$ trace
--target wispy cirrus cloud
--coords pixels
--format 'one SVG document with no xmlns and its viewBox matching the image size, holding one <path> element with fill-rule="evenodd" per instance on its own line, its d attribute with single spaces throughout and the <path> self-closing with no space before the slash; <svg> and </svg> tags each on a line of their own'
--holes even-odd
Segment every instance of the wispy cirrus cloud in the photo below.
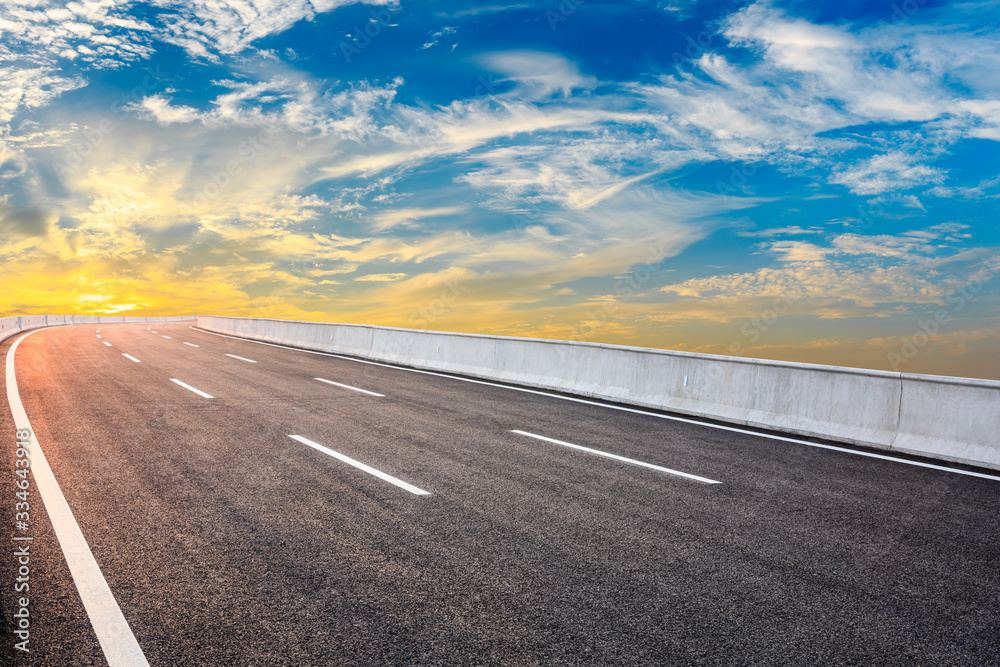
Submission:
<svg viewBox="0 0 1000 667">
<path fill-rule="evenodd" d="M 847 25 L 819 25 L 791 16 L 767 2 L 757 2 L 727 18 L 722 33 L 731 47 L 750 49 L 760 55 L 740 65 L 722 53 L 707 53 L 694 60 L 691 73 L 662 75 L 657 84 L 639 86 L 635 89 L 668 118 L 680 141 L 721 158 L 768 161 L 797 170 L 806 168 L 834 183 L 845 185 L 858 194 L 869 195 L 944 182 L 945 171 L 926 163 L 938 158 L 945 146 L 964 137 L 990 138 L 996 124 L 1000 83 L 980 74 L 989 63 L 1000 66 L 1000 56 L 991 39 L 969 77 L 977 82 L 975 89 L 956 87 L 950 81 L 953 62 L 957 71 L 971 66 L 966 54 L 954 61 L 953 55 L 983 38 L 944 26 L 936 33 L 920 25 L 903 26 L 886 35 L 877 27 L 854 29 Z M 844 158 L 867 148 L 871 153 L 865 158 Z"/>
</svg>

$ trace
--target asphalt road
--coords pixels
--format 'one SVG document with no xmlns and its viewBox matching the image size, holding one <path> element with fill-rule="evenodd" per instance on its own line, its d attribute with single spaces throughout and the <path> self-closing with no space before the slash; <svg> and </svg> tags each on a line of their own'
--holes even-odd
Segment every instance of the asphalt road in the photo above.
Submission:
<svg viewBox="0 0 1000 667">
<path fill-rule="evenodd" d="M 57 482 L 137 642 L 151 665 L 619 664 L 624 665 L 1000 665 L 1000 481 L 929 469 L 494 386 L 221 337 L 173 324 L 58 327 L 29 334 L 15 352 L 20 397 Z M 0 558 L 2 664 L 99 665 L 106 661 L 43 505 L 33 496 L 29 532 L 15 530 L 15 429 L 9 408 L 0 413 L 5 445 L 0 450 L 0 538 L 31 534 L 30 655 L 15 650 L 16 559 Z M 660 467 L 666 471 L 559 444 L 554 440 Z M 366 471 L 305 441 L 371 467 Z"/>
</svg>

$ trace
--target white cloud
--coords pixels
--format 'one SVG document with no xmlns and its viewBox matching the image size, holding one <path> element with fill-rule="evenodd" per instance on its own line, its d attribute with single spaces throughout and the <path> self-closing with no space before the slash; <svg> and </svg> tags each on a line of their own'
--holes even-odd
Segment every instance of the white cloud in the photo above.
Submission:
<svg viewBox="0 0 1000 667">
<path fill-rule="evenodd" d="M 141 116 L 152 120 L 160 124 L 165 125 L 190 122 L 198 119 L 202 116 L 197 110 L 191 107 L 180 105 L 171 105 L 170 99 L 158 94 L 144 97 L 141 101 L 129 105 L 128 109 L 136 112 Z"/>
<path fill-rule="evenodd" d="M 170 99 L 160 94 L 151 95 L 126 106 L 126 110 L 133 112 L 140 117 L 164 124 L 197 122 L 212 129 L 268 127 L 358 142 L 383 130 L 382 122 L 388 114 L 391 101 L 402 82 L 399 78 L 378 88 L 362 82 L 335 93 L 321 90 L 319 82 L 303 77 L 278 76 L 273 78 L 255 81 L 239 80 L 214 80 L 213 85 L 227 90 L 208 102 L 205 109 L 173 104 Z"/>
<path fill-rule="evenodd" d="M 420 47 L 421 50 L 425 50 L 437 45 L 442 37 L 454 34 L 459 30 L 455 27 L 445 27 L 439 30 L 433 31 L 430 35 L 430 39 Z"/>
<path fill-rule="evenodd" d="M 955 118 L 943 124 L 965 132 L 971 137 L 1000 141 L 1000 100 L 962 100 L 957 103 Z M 1000 57 L 996 60 L 1000 63 Z"/>
<path fill-rule="evenodd" d="M 773 252 L 779 255 L 781 260 L 791 262 L 814 262 L 823 260 L 827 255 L 829 250 L 815 244 L 801 241 L 789 241 L 776 241 L 770 244 L 769 249 Z"/>
<path fill-rule="evenodd" d="M 378 141 L 367 150 L 337 161 L 325 169 L 329 176 L 336 177 L 358 174 L 368 176 L 389 170 L 423 163 L 435 158 L 473 151 L 495 140 L 511 138 L 532 133 L 555 132 L 577 129 L 584 131 L 603 119 L 616 118 L 627 123 L 628 114 L 612 114 L 596 109 L 565 107 L 540 107 L 525 103 L 509 103 L 496 110 L 480 100 L 464 103 L 456 102 L 439 112 L 410 107 L 396 107 L 391 110 L 394 123 L 385 126 Z"/>
<path fill-rule="evenodd" d="M 17 59 L 49 64 L 60 58 L 77 59 L 94 67 L 111 68 L 151 56 L 155 39 L 181 47 L 193 58 L 216 61 L 222 56 L 237 54 L 251 47 L 255 40 L 283 32 L 301 20 L 310 20 L 320 13 L 360 2 L 370 5 L 393 5 L 395 0 L 150 0 L 142 4 L 129 0 L 77 0 L 67 3 L 57 0 L 34 0 L 30 2 L 6 2 L 0 5 L 0 31 L 6 43 L 0 45 L 0 61 Z M 148 21 L 138 20 L 129 14 L 129 10 L 141 4 L 155 7 Z"/>
<path fill-rule="evenodd" d="M 470 16 L 479 16 L 483 14 L 498 13 L 534 8 L 531 3 L 514 3 L 503 5 L 475 5 L 459 9 L 452 10 L 445 12 L 439 12 L 439 16 L 455 19 Z"/>
<path fill-rule="evenodd" d="M 613 129 L 604 128 L 598 135 L 596 126 L 588 137 L 567 139 L 561 136 L 536 138 L 530 146 L 506 146 L 478 153 L 467 161 L 481 166 L 465 173 L 460 181 L 470 184 L 486 196 L 486 204 L 492 208 L 507 210 L 521 206 L 525 203 L 555 202 L 567 209 L 585 210 L 630 187 L 641 183 L 665 171 L 671 171 L 705 156 L 700 154 L 671 150 L 663 138 L 636 137 L 625 127 Z"/>
<path fill-rule="evenodd" d="M 56 74 L 51 68 L 43 67 L 32 68 L 4 67 L 0 70 L 0 128 L 9 123 L 17 112 L 22 109 L 30 109 L 42 107 L 63 93 L 84 86 L 86 81 L 79 77 L 67 77 Z"/>
<path fill-rule="evenodd" d="M 768 238 L 778 236 L 811 235 L 820 234 L 825 232 L 819 228 L 811 228 L 805 229 L 798 226 L 790 226 L 781 228 L 771 228 L 762 230 L 748 231 L 741 231 L 737 232 L 737 236 L 747 238 Z"/>
<path fill-rule="evenodd" d="M 6 2 L 0 5 L 0 32 L 5 40 L 0 46 L 0 61 L 54 65 L 59 58 L 78 60 L 94 67 L 113 68 L 148 57 L 153 51 L 148 42 L 153 26 L 129 17 L 126 12 L 131 3 L 112 0 L 80 0 L 64 4 L 53 0 L 37 0 L 29 3 L 16 3 Z"/>
<path fill-rule="evenodd" d="M 283 32 L 301 20 L 311 20 L 318 13 L 327 12 L 342 6 L 356 4 L 363 0 L 199 0 L 195 2 L 184 0 L 151 0 L 153 4 L 167 11 L 158 18 L 157 35 L 161 40 L 178 45 L 194 57 L 216 60 L 218 56 L 236 54 L 250 47 L 255 40 Z M 364 0 L 365 4 L 378 5 L 391 5 L 393 0 Z"/>
<path fill-rule="evenodd" d="M 834 174 L 831 178 L 831 182 L 847 186 L 853 193 L 861 195 L 873 195 L 896 190 L 903 190 L 918 186 L 943 183 L 946 173 L 939 169 L 916 163 L 914 156 L 898 151 L 890 153 L 876 156 Z"/>
<path fill-rule="evenodd" d="M 413 228 L 416 221 L 431 218 L 453 216 L 466 211 L 465 207 L 454 207 L 412 208 L 393 209 L 381 212 L 374 216 L 372 227 L 375 231 L 383 231 L 391 228 L 404 227 Z"/>
<path fill-rule="evenodd" d="M 777 256 L 781 265 L 745 272 L 690 279 L 663 287 L 662 291 L 682 297 L 678 310 L 692 316 L 709 316 L 722 320 L 740 319 L 769 299 L 782 297 L 793 303 L 796 314 L 810 314 L 826 317 L 883 316 L 905 312 L 915 304 L 942 305 L 945 297 L 963 284 L 965 279 L 980 269 L 983 256 L 989 249 L 956 250 L 956 245 L 966 241 L 952 236 L 968 227 L 952 222 L 896 235 L 865 236 L 854 234 L 833 235 L 826 245 L 782 240 L 764 243 L 762 249 Z M 950 265 L 955 272 L 942 274 L 941 267 Z M 691 305 L 687 301 L 696 301 L 701 305 Z"/>
<path fill-rule="evenodd" d="M 544 98 L 558 92 L 567 97 L 575 90 L 592 88 L 597 84 L 596 79 L 581 74 L 577 65 L 559 54 L 534 51 L 506 51 L 488 54 L 479 58 L 483 66 L 503 76 L 497 83 L 514 82 L 518 85 L 513 94 L 520 98 L 537 99 Z"/>
<path fill-rule="evenodd" d="M 895 55 L 894 67 L 885 65 L 870 41 L 849 32 L 848 28 L 813 24 L 800 19 L 791 19 L 767 3 L 757 2 L 734 15 L 727 21 L 724 33 L 733 44 L 759 47 L 764 50 L 762 69 L 775 73 L 799 73 L 798 85 L 816 99 L 840 99 L 854 115 L 870 120 L 893 121 L 931 120 L 947 110 L 947 100 L 938 78 L 912 59 L 905 48 Z"/>
<path fill-rule="evenodd" d="M 19 124 L 19 134 L 11 134 L 11 123 L 19 113 L 43 107 L 62 94 L 87 84 L 81 77 L 60 76 L 48 67 L 13 67 L 0 67 L 0 177 L 5 181 L 25 175 L 30 164 L 28 149 L 58 145 L 65 139 L 64 132 L 57 129 L 41 128 L 37 122 L 29 118 L 23 118 Z"/>
</svg>

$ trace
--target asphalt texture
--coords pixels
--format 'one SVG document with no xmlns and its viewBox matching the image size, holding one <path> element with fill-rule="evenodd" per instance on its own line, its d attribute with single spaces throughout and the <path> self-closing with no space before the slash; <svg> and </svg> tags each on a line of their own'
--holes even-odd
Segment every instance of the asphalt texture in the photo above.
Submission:
<svg viewBox="0 0 1000 667">
<path fill-rule="evenodd" d="M 32 334 L 17 348 L 16 367 L 21 399 L 56 478 L 125 617 L 151 665 L 998 665 L 1000 656 L 1000 482 L 857 456 L 530 393 L 221 337 L 174 324 L 61 326 Z M 2 665 L 102 665 L 105 659 L 39 497 L 31 504 L 31 653 L 14 650 L 15 559 L 0 557 Z M 0 540 L 14 545 L 14 425 L 7 407 L 0 414 L 5 444 L 0 450 Z M 711 485 L 516 434 L 520 430 L 722 482 Z M 431 493 L 419 496 L 294 440 L 297 434 Z M 373 392 L 382 397 L 316 381 L 317 377 Z M 171 381 L 177 379 L 214 397 L 207 399 Z"/>
</svg>

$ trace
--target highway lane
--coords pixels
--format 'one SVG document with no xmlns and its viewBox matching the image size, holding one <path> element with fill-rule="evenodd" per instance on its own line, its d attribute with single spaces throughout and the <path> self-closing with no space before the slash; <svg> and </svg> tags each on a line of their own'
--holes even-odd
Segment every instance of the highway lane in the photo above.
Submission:
<svg viewBox="0 0 1000 667">
<path fill-rule="evenodd" d="M 1000 657 L 997 550 L 1000 542 L 1000 483 L 453 379 L 220 337 L 172 324 L 62 327 L 30 335 L 17 350 L 17 372 L 23 403 L 64 495 L 150 664 L 751 664 L 772 663 L 985 664 Z M 35 664 L 102 664 L 101 652 L 44 516 L 32 506 L 38 551 Z M 294 434 L 429 493 L 419 496 L 292 438 Z M 515 429 L 721 483 L 710 484 L 515 433 Z M 5 501 L 2 529 L 10 536 L 14 520 Z M 4 592 L 10 590 L 10 567 L 0 573 Z M 11 470 L 9 447 L 2 464 Z"/>
</svg>

